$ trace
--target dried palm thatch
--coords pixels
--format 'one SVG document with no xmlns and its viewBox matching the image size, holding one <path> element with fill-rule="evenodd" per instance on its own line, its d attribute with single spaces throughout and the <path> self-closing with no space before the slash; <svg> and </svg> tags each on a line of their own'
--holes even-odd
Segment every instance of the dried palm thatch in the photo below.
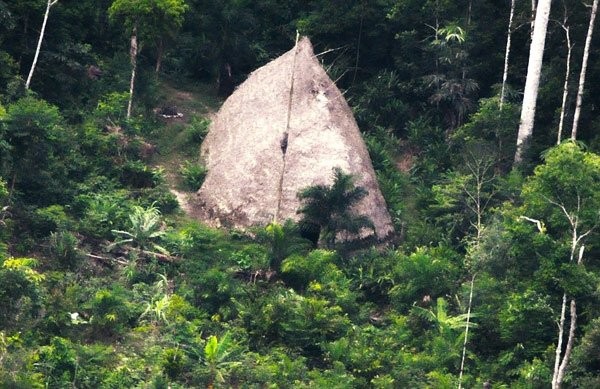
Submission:
<svg viewBox="0 0 600 389">
<path fill-rule="evenodd" d="M 252 73 L 225 102 L 215 118 L 201 149 L 201 154 L 209 172 L 197 196 L 195 215 L 211 225 L 242 228 L 257 224 L 265 225 L 275 220 L 282 222 L 288 218 L 298 220 L 297 210 L 300 204 L 296 194 L 304 187 L 320 184 L 329 185 L 333 179 L 332 170 L 337 167 L 357 178 L 356 183 L 370 192 L 355 208 L 356 213 L 366 215 L 373 221 L 377 237 L 381 239 L 389 235 L 393 228 L 383 197 L 380 192 L 368 153 L 350 108 L 339 90 L 328 76 L 315 56 L 309 38 L 302 38 L 293 49 Z"/>
</svg>

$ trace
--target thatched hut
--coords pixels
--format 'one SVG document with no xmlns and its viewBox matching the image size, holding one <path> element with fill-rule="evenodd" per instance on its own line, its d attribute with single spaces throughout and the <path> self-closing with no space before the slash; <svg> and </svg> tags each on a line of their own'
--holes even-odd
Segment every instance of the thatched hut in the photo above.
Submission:
<svg viewBox="0 0 600 389">
<path fill-rule="evenodd" d="M 196 204 L 197 217 L 212 225 L 242 228 L 258 224 L 265 225 L 275 220 L 283 222 L 287 218 L 298 220 L 297 210 L 300 205 L 296 194 L 307 186 L 332 183 L 332 169 L 337 167 L 356 176 L 357 184 L 368 190 L 370 194 L 354 209 L 358 213 L 366 215 L 374 222 L 377 238 L 385 238 L 392 230 L 392 224 L 365 145 L 350 108 L 339 90 L 328 76 L 315 56 L 309 38 L 303 38 L 293 49 L 252 73 L 225 102 L 216 116 L 201 149 L 201 155 L 208 169 L 207 178 L 198 193 Z"/>
</svg>

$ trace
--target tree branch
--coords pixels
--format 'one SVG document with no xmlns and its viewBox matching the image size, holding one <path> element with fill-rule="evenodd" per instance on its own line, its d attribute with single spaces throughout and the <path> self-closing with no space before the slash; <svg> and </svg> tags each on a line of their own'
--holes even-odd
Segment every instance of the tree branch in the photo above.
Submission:
<svg viewBox="0 0 600 389">
<path fill-rule="evenodd" d="M 544 233 L 545 231 L 545 229 L 542 222 L 539 220 L 527 217 L 528 216 L 520 216 L 519 219 L 523 219 L 533 223 L 537 225 L 538 230 L 540 233 Z"/>
</svg>

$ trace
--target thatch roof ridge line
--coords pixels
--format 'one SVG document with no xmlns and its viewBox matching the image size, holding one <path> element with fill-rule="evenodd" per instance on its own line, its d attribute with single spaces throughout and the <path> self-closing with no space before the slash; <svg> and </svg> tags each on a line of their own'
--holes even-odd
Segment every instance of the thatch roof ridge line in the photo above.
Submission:
<svg viewBox="0 0 600 389">
<path fill-rule="evenodd" d="M 286 160 L 287 144 L 289 140 L 289 134 L 294 88 L 294 79 L 296 67 L 296 63 L 299 47 L 298 45 L 299 41 L 299 34 L 297 31 L 294 49 L 294 55 L 292 63 L 290 78 L 290 88 L 288 100 L 286 127 L 284 133 L 284 139 L 280 142 L 285 142 L 285 147 L 281 145 L 283 165 L 279 179 L 277 191 L 277 207 L 272 221 L 276 223 L 279 221 L 280 215 L 282 195 L 282 189 L 286 167 Z"/>
</svg>

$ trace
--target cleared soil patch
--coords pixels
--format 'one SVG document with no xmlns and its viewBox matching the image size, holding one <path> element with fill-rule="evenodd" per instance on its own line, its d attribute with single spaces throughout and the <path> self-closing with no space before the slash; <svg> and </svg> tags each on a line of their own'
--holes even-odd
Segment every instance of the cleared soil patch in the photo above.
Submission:
<svg viewBox="0 0 600 389">
<path fill-rule="evenodd" d="M 163 99 L 156 109 L 158 119 L 162 124 L 152 134 L 150 140 L 157 145 L 158 152 L 151 161 L 154 167 L 163 169 L 165 178 L 172 194 L 176 196 L 181 208 L 188 216 L 193 212 L 189 201 L 196 193 L 186 188 L 181 177 L 180 171 L 182 164 L 186 161 L 198 164 L 201 139 L 200 142 L 194 135 L 192 127 L 199 125 L 203 118 L 211 119 L 221 103 L 216 96 L 216 92 L 213 86 L 205 84 L 187 85 L 178 85 L 174 83 L 164 82 L 162 86 Z M 174 108 L 183 116 L 170 118 L 161 117 L 158 113 L 164 106 Z"/>
</svg>

